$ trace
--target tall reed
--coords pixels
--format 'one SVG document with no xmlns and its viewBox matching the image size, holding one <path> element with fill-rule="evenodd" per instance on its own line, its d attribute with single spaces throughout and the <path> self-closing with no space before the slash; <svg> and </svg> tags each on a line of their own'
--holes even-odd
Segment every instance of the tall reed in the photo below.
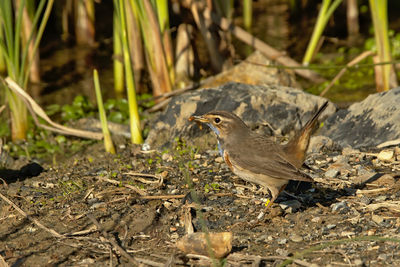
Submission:
<svg viewBox="0 0 400 267">
<path fill-rule="evenodd" d="M 103 135 L 103 140 L 105 148 L 106 151 L 112 154 L 116 153 L 108 126 L 107 119 L 104 108 L 101 91 L 99 79 L 98 72 L 95 68 L 93 72 L 94 85 L 95 89 L 98 108 L 101 124 Z"/>
<path fill-rule="evenodd" d="M 305 54 L 303 60 L 303 65 L 308 65 L 311 61 L 321 36 L 324 30 L 329 19 L 332 15 L 335 10 L 339 5 L 342 1 L 343 0 L 335 0 L 331 5 L 331 0 L 323 0 L 322 5 L 319 12 L 316 24 L 313 31 L 312 36 L 309 43 Z"/>
<path fill-rule="evenodd" d="M 174 67 L 168 67 L 167 58 L 164 44 L 163 44 L 160 27 L 160 23 L 157 17 L 154 7 L 149 0 L 129 0 L 132 6 L 138 14 L 139 22 L 145 49 L 145 55 L 148 68 L 153 87 L 153 95 L 158 96 L 164 93 L 169 92 L 172 90 L 174 76 L 172 76 L 170 71 L 172 71 Z"/>
<path fill-rule="evenodd" d="M 370 5 L 371 15 L 373 20 L 375 39 L 377 49 L 378 57 L 378 62 L 391 62 L 391 54 L 389 41 L 388 26 L 387 0 L 369 0 Z M 376 66 L 376 68 L 381 68 L 381 71 L 377 72 L 383 74 L 378 78 L 383 79 L 380 81 L 377 80 L 377 91 L 385 91 L 390 89 L 390 77 L 392 70 L 392 64 L 384 64 L 386 65 Z"/>
<path fill-rule="evenodd" d="M 29 75 L 34 56 L 36 53 L 44 30 L 52 8 L 54 0 L 40 0 L 34 15 L 32 23 L 31 31 L 24 45 L 21 40 L 23 13 L 26 4 L 26 0 L 21 0 L 18 4 L 18 8 L 13 6 L 13 0 L 2 0 L 0 3 L 0 24 L 1 30 L 5 34 L 0 37 L 0 49 L 5 61 L 8 75 L 19 84 L 22 88 L 26 88 L 28 83 Z M 11 113 L 11 131 L 13 140 L 25 139 L 28 126 L 27 115 L 27 109 L 23 102 L 11 91 L 5 87 L 7 100 Z M 29 53 L 29 45 L 33 42 L 33 46 Z M 44 14 L 41 13 L 45 7 Z M 39 26 L 37 32 L 34 30 Z M 12 14 L 15 8 L 15 15 Z"/>
<path fill-rule="evenodd" d="M 139 144 L 143 143 L 141 131 L 140 120 L 137 103 L 136 96 L 135 83 L 134 76 L 130 54 L 128 36 L 127 32 L 126 15 L 126 6 L 124 0 L 114 0 L 114 5 L 119 22 L 120 26 L 120 36 L 122 45 L 122 49 L 124 64 L 124 70 L 127 92 L 129 107 L 130 124 L 131 138 L 132 143 Z"/>
</svg>

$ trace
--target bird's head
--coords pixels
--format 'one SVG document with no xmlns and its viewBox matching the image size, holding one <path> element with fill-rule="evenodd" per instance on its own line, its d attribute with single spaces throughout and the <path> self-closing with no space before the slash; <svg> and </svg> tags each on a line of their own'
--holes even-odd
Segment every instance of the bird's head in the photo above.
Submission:
<svg viewBox="0 0 400 267">
<path fill-rule="evenodd" d="M 228 135 L 230 136 L 234 135 L 238 133 L 243 133 L 243 131 L 248 131 L 249 129 L 245 123 L 236 115 L 232 113 L 225 111 L 212 111 L 200 116 L 191 116 L 188 121 L 195 121 L 200 123 L 204 123 L 210 127 L 214 131 L 218 138 L 225 139 Z"/>
</svg>

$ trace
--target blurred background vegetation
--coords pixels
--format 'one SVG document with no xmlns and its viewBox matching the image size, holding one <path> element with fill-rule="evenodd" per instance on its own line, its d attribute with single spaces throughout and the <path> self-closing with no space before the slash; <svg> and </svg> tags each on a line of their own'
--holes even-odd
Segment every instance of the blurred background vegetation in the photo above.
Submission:
<svg viewBox="0 0 400 267">
<path fill-rule="evenodd" d="M 0 4 L 0 70 L 2 81 L 0 95 L 0 137 L 15 142 L 7 148 L 28 156 L 30 147 L 26 145 L 26 139 L 42 147 L 44 151 L 54 151 L 67 142 L 63 135 L 46 132 L 34 126 L 35 122 L 29 114 L 33 112 L 26 99 L 4 82 L 4 77 L 9 77 L 27 92 L 46 112 L 53 120 L 63 124 L 83 118 L 98 115 L 93 79 L 93 69 L 98 70 L 103 95 L 105 116 L 112 122 L 129 124 L 132 143 L 141 143 L 151 125 L 146 128 L 141 119 L 149 115 L 148 108 L 163 101 L 171 91 L 189 87 L 242 61 L 257 48 L 247 44 L 256 39 L 297 62 L 296 69 L 307 68 L 313 75 L 307 77 L 299 73 L 297 77 L 303 89 L 311 93 L 323 95 L 343 107 L 378 91 L 384 91 L 397 86 L 400 51 L 400 2 L 395 0 L 200 0 L 63 0 L 2 0 Z M 293 68 L 292 63 L 282 67 Z"/>
</svg>

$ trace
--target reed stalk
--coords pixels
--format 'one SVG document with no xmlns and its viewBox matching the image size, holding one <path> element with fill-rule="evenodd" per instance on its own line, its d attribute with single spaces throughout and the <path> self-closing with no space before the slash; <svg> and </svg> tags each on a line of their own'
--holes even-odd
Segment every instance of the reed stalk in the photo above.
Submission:
<svg viewBox="0 0 400 267">
<path fill-rule="evenodd" d="M 76 40 L 77 44 L 82 45 L 86 45 L 93 46 L 95 42 L 95 17 L 94 0 L 75 0 L 75 32 Z"/>
<path fill-rule="evenodd" d="M 252 18 L 253 14 L 252 9 L 252 0 L 244 0 L 243 3 L 243 17 L 244 27 L 246 31 L 251 32 L 252 22 Z"/>
<path fill-rule="evenodd" d="M 113 20 L 113 60 L 114 82 L 114 88 L 117 98 L 121 97 L 123 95 L 124 87 L 124 72 L 122 48 L 121 39 L 120 37 L 121 29 L 118 16 L 117 17 L 116 11 L 114 11 Z"/>
<path fill-rule="evenodd" d="M 153 95 L 158 96 L 164 93 L 172 91 L 172 85 L 166 57 L 160 30 L 159 22 L 152 6 L 149 0 L 130 0 L 131 5 L 137 11 L 145 49 L 145 53 L 148 69 L 153 87 Z"/>
<path fill-rule="evenodd" d="M 94 84 L 96 95 L 96 96 L 101 124 L 103 134 L 104 138 L 104 142 L 105 150 L 111 154 L 115 154 L 116 153 L 108 126 L 107 122 L 107 118 L 105 112 L 103 103 L 98 74 L 98 71 L 94 68 L 93 73 Z"/>
<path fill-rule="evenodd" d="M 168 0 L 156 0 L 158 1 L 153 0 L 153 4 L 152 6 L 156 9 L 157 13 L 158 22 L 159 22 L 160 31 L 162 38 L 163 48 L 165 55 L 165 59 L 167 64 L 171 85 L 175 85 L 175 77 L 174 60 L 172 43 L 170 34 L 169 15 L 168 4 Z"/>
<path fill-rule="evenodd" d="M 303 59 L 303 65 L 309 65 L 315 53 L 315 51 L 321 36 L 324 30 L 329 19 L 333 13 L 342 1 L 343 0 L 335 0 L 331 5 L 331 0 L 323 0 L 322 5 L 319 12 L 316 24 L 313 31 L 312 36 L 308 45 L 305 55 Z"/>
<path fill-rule="evenodd" d="M 114 0 L 114 5 L 120 22 L 121 30 L 121 35 L 123 55 L 124 63 L 125 77 L 129 107 L 130 123 L 131 139 L 132 143 L 139 144 L 143 143 L 141 132 L 140 120 L 136 98 L 135 84 L 132 65 L 130 55 L 129 48 L 129 44 L 127 36 L 126 13 L 126 8 L 124 0 Z"/>
<path fill-rule="evenodd" d="M 369 0 L 370 5 L 371 15 L 373 20 L 375 40 L 379 62 L 391 62 L 391 54 L 389 41 L 388 28 L 387 0 Z M 388 64 L 386 64 L 379 66 L 375 66 L 382 69 L 378 72 L 383 75 L 379 75 L 382 80 L 377 82 L 377 91 L 386 91 L 390 89 L 390 76 L 392 71 L 392 65 Z"/>
<path fill-rule="evenodd" d="M 9 0 L 2 0 L 0 3 L 0 25 L 4 35 L 0 37 L 0 49 L 5 61 L 8 75 L 22 87 L 26 89 L 34 57 L 37 51 L 42 35 L 53 5 L 54 0 L 41 0 L 39 3 L 32 20 L 31 31 L 27 37 L 26 42 L 22 42 L 21 37 L 25 5 L 27 0 L 22 0 L 18 2 L 18 6 L 13 8 L 13 1 Z M 12 140 L 18 140 L 25 139 L 28 126 L 27 113 L 26 105 L 11 91 L 5 87 L 7 100 L 11 113 L 11 126 Z M 13 9 L 15 9 L 15 15 L 13 16 Z M 44 14 L 41 13 L 45 7 Z M 37 32 L 34 30 L 39 26 Z"/>
</svg>

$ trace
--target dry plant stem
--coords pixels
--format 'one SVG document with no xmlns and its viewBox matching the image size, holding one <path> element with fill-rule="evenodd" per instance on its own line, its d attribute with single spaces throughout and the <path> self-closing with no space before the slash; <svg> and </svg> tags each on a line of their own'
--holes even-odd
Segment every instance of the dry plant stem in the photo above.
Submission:
<svg viewBox="0 0 400 267">
<path fill-rule="evenodd" d="M 367 57 L 372 55 L 375 53 L 371 51 L 365 51 L 362 53 L 347 64 L 334 78 L 326 87 L 320 94 L 321 97 L 325 95 L 329 90 L 344 74 L 348 68 L 353 66 Z"/>
<path fill-rule="evenodd" d="M 211 32 L 209 30 L 206 24 L 206 19 L 207 19 L 204 15 L 205 11 L 203 14 L 199 12 L 199 7 L 197 3 L 198 2 L 191 0 L 193 1 L 189 1 L 189 7 L 191 10 L 194 19 L 198 28 L 199 28 L 206 43 L 210 56 L 211 63 L 213 67 L 216 72 L 220 72 L 222 70 L 223 64 L 223 60 L 219 52 L 216 44 Z M 210 17 L 207 18 L 210 20 Z"/>
<path fill-rule="evenodd" d="M 99 140 L 103 138 L 103 136 L 101 133 L 97 133 L 81 130 L 70 128 L 56 123 L 51 120 L 40 106 L 27 94 L 25 90 L 24 90 L 9 77 L 4 80 L 8 87 L 22 99 L 31 112 L 34 118 L 37 125 L 48 130 L 53 131 L 64 134 L 69 135 L 86 138 Z M 38 122 L 37 118 L 35 119 L 36 114 L 52 126 L 44 125 Z"/>
<path fill-rule="evenodd" d="M 26 213 L 15 204 L 2 194 L 0 192 L 0 197 L 6 202 L 9 204 L 22 215 L 26 218 L 33 222 L 35 225 L 51 234 L 53 236 L 59 238 L 63 237 L 64 236 L 60 234 L 55 231 L 55 230 L 47 228 L 47 227 L 42 224 L 37 220 L 33 218 Z"/>
<path fill-rule="evenodd" d="M 128 185 L 124 184 L 123 186 L 127 188 L 131 189 L 137 193 L 141 196 L 147 196 L 147 193 L 140 189 L 134 186 L 130 185 Z M 103 181 L 117 185 L 120 185 L 121 183 L 120 181 L 114 180 L 107 178 L 99 176 L 96 176 L 96 178 L 102 181 Z"/>
<path fill-rule="evenodd" d="M 28 45 L 28 55 L 29 61 L 33 61 L 29 71 L 30 81 L 34 83 L 39 83 L 40 81 L 39 53 L 34 53 L 34 43 L 36 39 L 35 34 L 33 37 L 32 41 L 28 42 L 30 34 L 34 31 L 32 24 L 31 18 L 30 18 L 28 13 L 26 3 L 23 9 L 23 13 L 22 15 L 23 17 L 22 24 L 23 22 L 22 33 L 23 44 L 24 46 Z M 16 1 L 15 0 L 16 6 L 18 10 L 20 7 L 21 1 L 20 0 Z M 34 92 L 34 96 L 35 95 L 40 92 Z"/>
<path fill-rule="evenodd" d="M 387 141 L 378 145 L 377 148 L 381 148 L 390 146 L 394 146 L 400 144 L 400 139 L 397 139 L 393 140 Z"/>
<path fill-rule="evenodd" d="M 9 266 L 2 256 L 0 254 L 0 267 L 8 267 Z"/>
<path fill-rule="evenodd" d="M 296 67 L 301 67 L 298 69 L 293 69 L 297 74 L 311 81 L 316 83 L 320 83 L 326 80 L 320 76 L 316 73 L 310 70 L 301 68 L 302 66 L 301 64 L 289 57 L 284 54 L 284 52 L 279 51 L 268 45 L 266 43 L 247 32 L 243 29 L 231 23 L 229 23 L 227 19 L 218 16 L 207 9 L 204 12 L 204 17 L 208 18 L 212 18 L 213 22 L 217 24 L 222 30 L 229 31 L 233 34 L 240 40 L 265 54 L 269 58 L 276 61 L 281 64 L 285 66 Z"/>
<path fill-rule="evenodd" d="M 359 23 L 358 21 L 359 17 L 357 0 L 347 0 L 347 13 L 346 11 L 347 19 L 348 39 L 348 40 L 350 44 L 354 44 L 356 40 L 359 35 Z"/>
<path fill-rule="evenodd" d="M 118 251 L 122 254 L 121 255 L 125 257 L 132 265 L 133 266 L 138 266 L 140 263 L 135 259 L 128 254 L 123 248 L 118 245 L 116 241 L 112 238 L 109 238 L 109 236 L 107 232 L 103 230 L 101 226 L 97 221 L 91 214 L 87 214 L 87 217 L 96 225 L 98 229 L 106 240 Z"/>
</svg>

